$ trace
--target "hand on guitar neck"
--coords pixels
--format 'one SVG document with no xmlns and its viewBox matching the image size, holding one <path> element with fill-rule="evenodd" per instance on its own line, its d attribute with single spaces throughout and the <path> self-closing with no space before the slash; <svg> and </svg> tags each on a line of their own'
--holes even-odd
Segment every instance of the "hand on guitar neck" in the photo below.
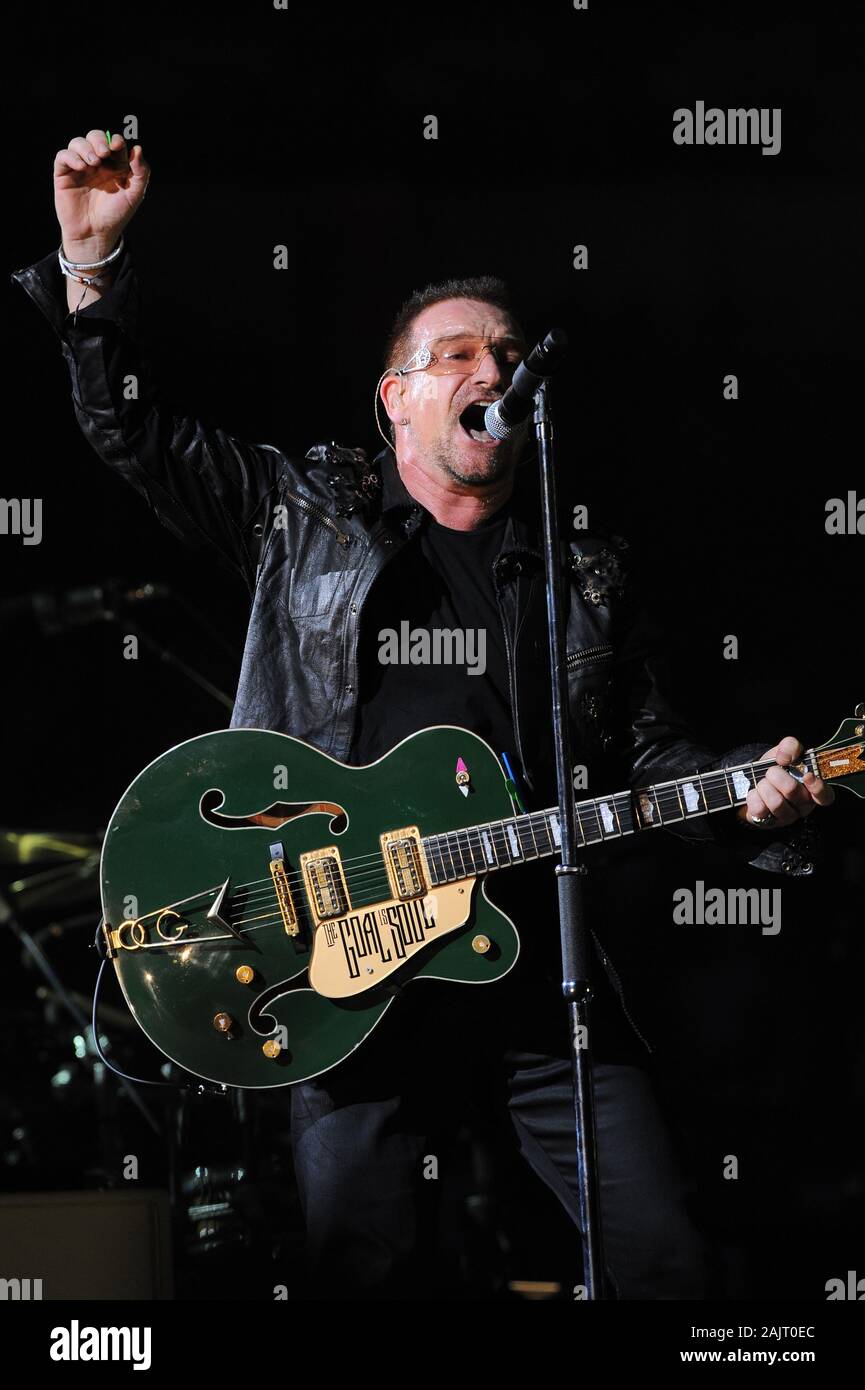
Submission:
<svg viewBox="0 0 865 1390">
<path fill-rule="evenodd" d="M 757 828 L 786 826 L 809 815 L 819 806 L 828 806 L 834 802 L 835 796 L 833 789 L 806 767 L 801 781 L 785 770 L 787 766 L 797 763 L 804 751 L 802 744 L 792 736 L 786 736 L 776 745 L 765 752 L 760 761 L 771 759 L 778 765 L 769 768 L 766 774 L 748 794 L 745 804 L 737 809 L 736 815 L 744 823 Z"/>
</svg>

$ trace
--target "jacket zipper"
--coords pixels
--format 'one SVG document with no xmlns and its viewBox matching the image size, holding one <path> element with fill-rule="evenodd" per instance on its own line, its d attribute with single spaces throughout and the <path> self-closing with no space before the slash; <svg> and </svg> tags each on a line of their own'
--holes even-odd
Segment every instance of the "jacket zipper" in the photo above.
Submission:
<svg viewBox="0 0 865 1390">
<path fill-rule="evenodd" d="M 518 725 L 515 660 L 508 633 L 508 627 L 503 608 L 498 577 L 495 571 L 496 560 L 493 565 L 495 586 L 501 624 L 504 637 L 508 670 L 512 721 L 516 749 L 528 790 L 534 790 L 524 759 Z M 517 615 L 519 615 L 519 592 L 518 587 L 515 599 Z"/>
<path fill-rule="evenodd" d="M 605 970 L 614 988 L 624 1015 L 632 1030 L 649 1053 L 654 1052 L 652 1047 L 635 1023 L 625 1001 L 624 991 L 618 973 L 593 929 L 591 933 Z M 602 659 L 614 650 L 610 643 L 598 643 L 577 652 L 566 654 L 566 665 L 568 670 L 572 671 L 582 664 L 591 664 Z"/>
<path fill-rule="evenodd" d="M 288 498 L 302 511 L 316 519 L 333 533 L 342 546 L 346 546 L 350 544 L 353 538 L 338 527 L 324 510 L 301 495 L 292 492 L 286 489 L 284 495 Z"/>
<path fill-rule="evenodd" d="M 569 671 L 574 670 L 578 665 L 600 660 L 605 656 L 612 653 L 613 649 L 609 643 L 593 645 L 578 652 L 566 654 L 566 666 Z"/>
<path fill-rule="evenodd" d="M 380 568 L 368 587 L 365 596 L 357 610 L 357 636 L 355 646 L 355 654 L 359 653 L 362 616 L 362 611 L 372 589 L 380 577 L 383 570 L 396 553 L 400 553 L 402 546 L 396 548 L 392 546 L 386 555 Z M 359 662 L 356 663 L 352 682 L 355 686 L 354 716 L 349 741 L 349 752 L 353 745 L 357 729 L 360 706 L 358 683 Z M 381 539 L 385 537 L 387 531 L 381 531 L 375 539 Z M 350 756 L 348 751 L 345 756 Z"/>
<path fill-rule="evenodd" d="M 598 938 L 595 932 L 591 929 L 591 934 L 601 958 L 604 968 L 616 991 L 623 1012 L 633 1031 L 650 1054 L 653 1052 L 653 1048 L 637 1027 L 625 1003 L 624 993 L 620 978 L 616 970 Z"/>
</svg>

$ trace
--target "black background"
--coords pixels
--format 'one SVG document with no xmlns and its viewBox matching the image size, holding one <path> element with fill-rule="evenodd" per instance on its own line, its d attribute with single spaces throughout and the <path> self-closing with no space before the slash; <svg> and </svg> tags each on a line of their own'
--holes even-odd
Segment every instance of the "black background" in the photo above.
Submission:
<svg viewBox="0 0 865 1390">
<path fill-rule="evenodd" d="M 274 11 L 268 3 L 175 11 L 91 5 L 84 16 L 46 7 L 16 23 L 6 133 L 8 270 L 28 265 L 58 245 L 50 173 L 55 150 L 94 126 L 116 130 L 134 112 L 153 180 L 128 236 L 144 289 L 153 351 L 163 383 L 189 410 L 240 435 L 300 453 L 317 440 L 379 448 L 371 407 L 383 338 L 398 304 L 415 287 L 452 274 L 500 273 L 513 284 L 529 335 L 561 323 L 574 348 L 556 398 L 558 460 L 565 500 L 599 507 L 632 543 L 632 571 L 670 636 L 678 703 L 702 741 L 716 748 L 795 733 L 808 747 L 825 741 L 865 694 L 862 654 L 862 537 L 825 534 L 826 501 L 863 487 L 859 422 L 861 319 L 861 31 L 852 19 L 795 18 L 788 7 L 573 7 L 559 4 Z M 721 1296 L 822 1298 L 826 1279 L 863 1265 L 865 1190 L 858 1147 L 865 1079 L 861 1017 L 862 821 L 859 801 L 844 792 L 825 814 L 819 875 L 798 882 L 693 858 L 672 841 L 630 848 L 614 875 L 621 908 L 608 935 L 658 1051 L 658 1080 L 681 1143 L 697 1217 L 713 1239 Z M 161 580 L 215 623 L 234 657 L 175 599 L 143 612 L 141 624 L 231 695 L 247 616 L 244 590 L 210 559 L 185 552 L 89 450 L 73 422 L 66 368 L 50 328 L 19 288 L 8 284 L 4 496 L 42 496 L 45 538 L 38 548 L 2 537 L 4 597 L 119 578 Z M 98 830 L 139 768 L 175 742 L 227 723 L 227 714 L 193 684 L 151 659 L 123 661 L 121 629 L 107 623 L 48 637 L 22 617 L 3 625 L 2 826 Z M 670 891 L 701 876 L 710 884 L 783 888 L 783 931 L 672 926 Z M 722 107 L 782 107 L 782 150 L 674 146 L 671 113 L 698 100 Z M 525 1269 L 560 1268 L 568 1235 L 554 1200 L 530 1181 L 523 1197 L 539 1214 Z M 83 1140 L 65 1167 L 36 1148 L 5 1170 L 5 1185 L 73 1185 L 89 1161 Z M 7 940 L 3 945 L 8 1050 L 15 1049 L 35 984 Z M 37 1029 L 27 1077 L 49 1125 L 48 1080 L 67 1048 Z M 57 949 L 76 987 L 87 990 L 91 964 L 81 929 Z M 723 1155 L 739 1155 L 741 1179 L 721 1181 Z M 157 1059 L 143 1041 L 134 1063 L 154 1075 Z M 724 374 L 738 375 L 739 400 L 723 400 Z M 571 268 L 575 244 L 588 245 L 588 271 Z M 739 660 L 722 659 L 724 635 L 739 637 Z M 4 1145 L 21 1107 L 6 1097 Z M 423 139 L 424 116 L 438 115 L 439 140 Z M 276 244 L 287 245 L 289 270 L 271 268 Z M 69 1121 L 87 1126 L 86 1098 Z"/>
</svg>

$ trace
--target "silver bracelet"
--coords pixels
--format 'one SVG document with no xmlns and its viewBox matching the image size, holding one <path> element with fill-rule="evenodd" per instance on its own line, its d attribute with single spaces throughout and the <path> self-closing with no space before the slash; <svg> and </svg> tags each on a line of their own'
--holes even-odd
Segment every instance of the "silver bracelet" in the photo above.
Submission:
<svg viewBox="0 0 865 1390">
<path fill-rule="evenodd" d="M 86 286 L 101 286 L 104 282 L 102 278 L 94 276 L 89 277 L 75 274 L 67 269 L 61 264 L 61 271 L 64 276 L 73 280 Z"/>
<path fill-rule="evenodd" d="M 118 245 L 107 257 L 92 263 L 76 263 L 69 260 L 64 256 L 62 242 L 58 252 L 59 263 L 64 271 L 83 271 L 99 269 L 109 265 L 121 254 L 124 246 L 124 239 L 122 234 Z"/>
</svg>

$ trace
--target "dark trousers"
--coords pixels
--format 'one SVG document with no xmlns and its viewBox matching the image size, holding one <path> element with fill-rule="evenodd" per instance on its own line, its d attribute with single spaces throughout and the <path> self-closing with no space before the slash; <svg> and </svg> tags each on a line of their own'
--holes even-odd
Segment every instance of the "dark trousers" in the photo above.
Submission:
<svg viewBox="0 0 865 1390">
<path fill-rule="evenodd" d="M 503 983 L 470 989 L 419 980 L 391 1007 L 360 1051 L 320 1078 L 291 1088 L 292 1141 L 296 1176 L 307 1227 L 308 1294 L 328 1298 L 395 1298 L 432 1296 L 425 1278 L 429 1267 L 434 1166 L 467 1101 L 495 1106 L 512 1121 L 520 1152 L 578 1225 L 572 1082 L 560 1001 L 529 1016 L 523 995 Z M 702 1242 L 686 1213 L 683 1182 L 648 1073 L 624 1051 L 627 1060 L 596 1061 L 593 1068 L 604 1248 L 609 1292 L 621 1299 L 697 1299 L 705 1297 L 706 1275 Z M 599 1056 L 620 1056 L 610 1045 Z"/>
</svg>

